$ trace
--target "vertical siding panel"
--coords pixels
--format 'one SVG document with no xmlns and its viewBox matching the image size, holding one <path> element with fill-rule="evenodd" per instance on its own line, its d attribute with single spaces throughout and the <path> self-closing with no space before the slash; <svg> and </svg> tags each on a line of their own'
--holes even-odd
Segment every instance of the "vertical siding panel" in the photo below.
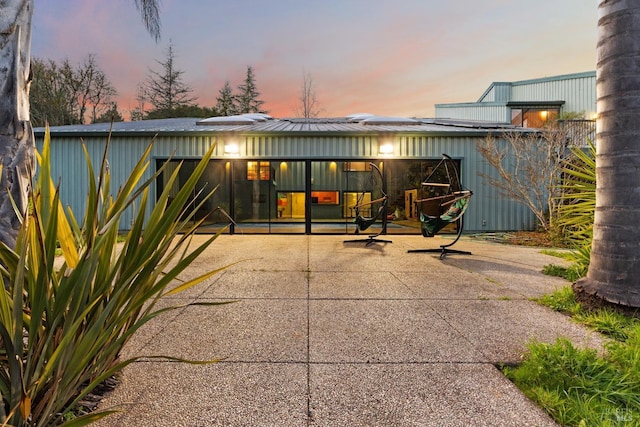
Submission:
<svg viewBox="0 0 640 427">
<path fill-rule="evenodd" d="M 453 118 L 465 120 L 491 121 L 494 122 L 507 122 L 511 120 L 506 120 L 508 111 L 505 102 L 500 103 L 495 103 L 455 104 L 437 104 L 435 114 L 436 118 Z"/>
<path fill-rule="evenodd" d="M 460 135 L 444 136 L 414 133 L 406 134 L 399 133 L 394 136 L 394 159 L 440 159 L 443 152 L 461 161 L 462 183 L 474 191 L 474 198 L 465 219 L 465 229 L 470 232 L 488 230 L 515 230 L 524 227 L 531 228 L 536 221 L 526 209 L 514 202 L 501 196 L 496 189 L 487 185 L 479 174 L 495 174 L 474 148 L 479 136 Z M 379 157 L 378 151 L 379 139 L 375 134 L 356 135 L 340 133 L 323 135 L 237 135 L 242 158 L 259 158 L 299 160 L 313 158 L 328 160 L 355 159 L 359 158 L 374 159 Z M 78 137 L 58 137 L 54 135 L 52 141 L 52 171 L 54 178 L 61 177 L 61 197 L 64 204 L 70 206 L 79 220 L 85 209 L 88 180 L 83 152 Z M 124 183 L 130 172 L 151 139 L 145 136 L 113 136 L 109 156 L 112 178 L 112 190 L 114 194 Z M 214 140 L 215 136 L 161 135 L 157 139 L 152 150 L 151 167 L 143 179 L 149 178 L 155 170 L 155 159 L 163 159 L 175 154 L 175 158 L 199 158 Z M 99 167 L 105 141 L 104 137 L 85 137 L 87 148 L 95 168 Z M 213 157 L 224 158 L 224 141 L 220 138 Z M 134 212 L 128 211 L 123 218 L 121 228 L 129 228 Z M 150 186 L 150 201 L 156 200 L 155 186 Z M 486 220 L 488 225 L 482 226 L 482 220 Z"/>
<path fill-rule="evenodd" d="M 503 122 L 510 123 L 509 110 L 506 106 L 506 101 L 522 102 L 543 101 L 565 101 L 562 112 L 584 112 L 588 119 L 596 110 L 595 71 L 577 74 L 507 83 L 495 83 L 478 103 L 436 104 L 435 114 L 436 118 L 454 118 L 470 120 L 482 120 Z"/>
<path fill-rule="evenodd" d="M 532 101 L 554 101 L 561 100 L 565 101 L 562 111 L 569 112 L 579 112 L 584 111 L 588 116 L 595 111 L 595 73 L 582 73 L 584 74 L 566 76 L 566 78 L 559 78 L 541 79 L 538 81 L 527 81 L 514 83 L 511 100 L 523 102 Z"/>
</svg>

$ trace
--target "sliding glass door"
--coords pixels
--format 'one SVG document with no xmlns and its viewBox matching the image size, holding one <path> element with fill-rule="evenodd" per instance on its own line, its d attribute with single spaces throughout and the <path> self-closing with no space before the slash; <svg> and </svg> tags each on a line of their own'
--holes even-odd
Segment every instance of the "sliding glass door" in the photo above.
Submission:
<svg viewBox="0 0 640 427">
<path fill-rule="evenodd" d="M 342 160 L 300 161 L 278 160 L 211 160 L 193 192 L 188 209 L 196 209 L 194 220 L 204 219 L 202 230 L 214 232 L 227 225 L 232 233 L 287 233 L 354 234 L 356 230 L 355 217 L 359 215 L 368 220 L 367 228 L 361 234 L 376 234 L 384 230 L 389 234 L 416 234 L 420 233 L 419 212 L 436 213 L 438 206 L 427 206 L 428 202 L 419 202 L 425 197 L 421 181 L 433 172 L 439 161 L 435 159 L 415 160 L 368 160 L 346 161 Z M 198 161 L 189 159 L 183 161 L 177 180 L 169 191 L 169 202 L 190 176 Z M 180 161 L 171 159 L 157 183 L 157 195 L 166 188 L 170 174 L 176 170 Z M 385 193 L 388 199 L 385 213 L 379 212 L 380 201 Z M 203 196 L 217 186 L 216 190 L 211 198 L 202 204 Z M 157 167 L 161 167 L 167 161 L 157 160 Z M 438 180 L 445 179 L 437 175 Z"/>
</svg>

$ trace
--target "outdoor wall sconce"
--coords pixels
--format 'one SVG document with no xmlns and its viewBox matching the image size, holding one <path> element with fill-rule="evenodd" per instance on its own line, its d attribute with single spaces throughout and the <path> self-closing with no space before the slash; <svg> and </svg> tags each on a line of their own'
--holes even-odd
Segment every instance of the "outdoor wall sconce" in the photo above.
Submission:
<svg viewBox="0 0 640 427">
<path fill-rule="evenodd" d="M 384 155 L 389 155 L 393 154 L 394 149 L 393 144 L 389 143 L 386 143 L 379 146 L 379 154 Z"/>
<path fill-rule="evenodd" d="M 239 152 L 239 148 L 237 144 L 233 143 L 228 143 L 230 144 L 225 144 L 224 149 L 224 153 L 228 155 L 237 155 Z"/>
</svg>

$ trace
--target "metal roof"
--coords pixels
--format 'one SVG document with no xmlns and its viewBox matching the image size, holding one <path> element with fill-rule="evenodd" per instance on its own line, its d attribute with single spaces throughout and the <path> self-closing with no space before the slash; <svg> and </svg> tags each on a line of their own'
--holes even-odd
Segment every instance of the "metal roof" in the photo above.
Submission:
<svg viewBox="0 0 640 427">
<path fill-rule="evenodd" d="M 206 118 L 177 118 L 94 124 L 58 126 L 50 128 L 51 135 L 68 135 L 68 134 L 89 136 L 109 133 L 116 134 L 211 133 L 225 132 L 240 133 L 341 133 L 370 134 L 390 132 L 399 133 L 474 133 L 514 129 L 513 126 L 502 123 L 460 120 L 392 117 L 385 117 L 365 114 L 333 118 L 284 118 L 278 119 L 265 115 L 246 115 Z M 34 129 L 36 134 L 44 134 L 44 127 Z"/>
</svg>

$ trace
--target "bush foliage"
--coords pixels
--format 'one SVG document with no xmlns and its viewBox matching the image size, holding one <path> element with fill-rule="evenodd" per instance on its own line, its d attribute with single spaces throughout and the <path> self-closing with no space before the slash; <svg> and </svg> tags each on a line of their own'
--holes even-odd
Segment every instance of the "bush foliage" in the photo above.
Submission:
<svg viewBox="0 0 640 427">
<path fill-rule="evenodd" d="M 141 180 L 149 165 L 150 144 L 124 184 L 114 197 L 110 188 L 110 176 L 106 163 L 108 144 L 97 175 L 85 147 L 89 175 L 87 206 L 80 226 L 73 213 L 64 211 L 50 173 L 49 133 L 47 129 L 40 165 L 40 172 L 30 197 L 30 208 L 24 217 L 15 249 L 0 244 L 0 270 L 6 287 L 0 292 L 0 387 L 3 403 L 0 407 L 0 422 L 11 426 L 85 425 L 107 415 L 109 411 L 85 415 L 65 421 L 64 416 L 88 393 L 103 381 L 137 359 L 120 360 L 120 352 L 136 330 L 159 314 L 177 307 L 154 309 L 159 297 L 188 289 L 218 272 L 213 271 L 169 289 L 191 262 L 215 240 L 216 234 L 196 247 L 191 247 L 191 237 L 199 224 L 185 208 L 197 181 L 210 157 L 213 147 L 203 157 L 193 174 L 169 204 L 168 190 L 159 195 L 147 221 L 143 219 L 149 202 L 149 190 L 162 169 L 145 181 Z M 138 210 L 130 230 L 118 245 L 118 230 L 123 211 L 133 209 L 134 200 Z M 63 253 L 63 264 L 57 267 L 55 253 L 58 245 Z M 168 189 L 177 178 L 177 170 L 171 175 Z"/>
<path fill-rule="evenodd" d="M 596 152 L 595 145 L 589 141 L 587 151 L 576 147 L 572 148 L 571 155 L 562 169 L 563 175 L 562 195 L 558 221 L 560 225 L 564 230 L 566 236 L 574 248 L 573 255 L 574 266 L 571 267 L 579 278 L 586 275 L 589 263 L 594 221 L 596 189 L 596 169 L 595 160 Z"/>
</svg>

